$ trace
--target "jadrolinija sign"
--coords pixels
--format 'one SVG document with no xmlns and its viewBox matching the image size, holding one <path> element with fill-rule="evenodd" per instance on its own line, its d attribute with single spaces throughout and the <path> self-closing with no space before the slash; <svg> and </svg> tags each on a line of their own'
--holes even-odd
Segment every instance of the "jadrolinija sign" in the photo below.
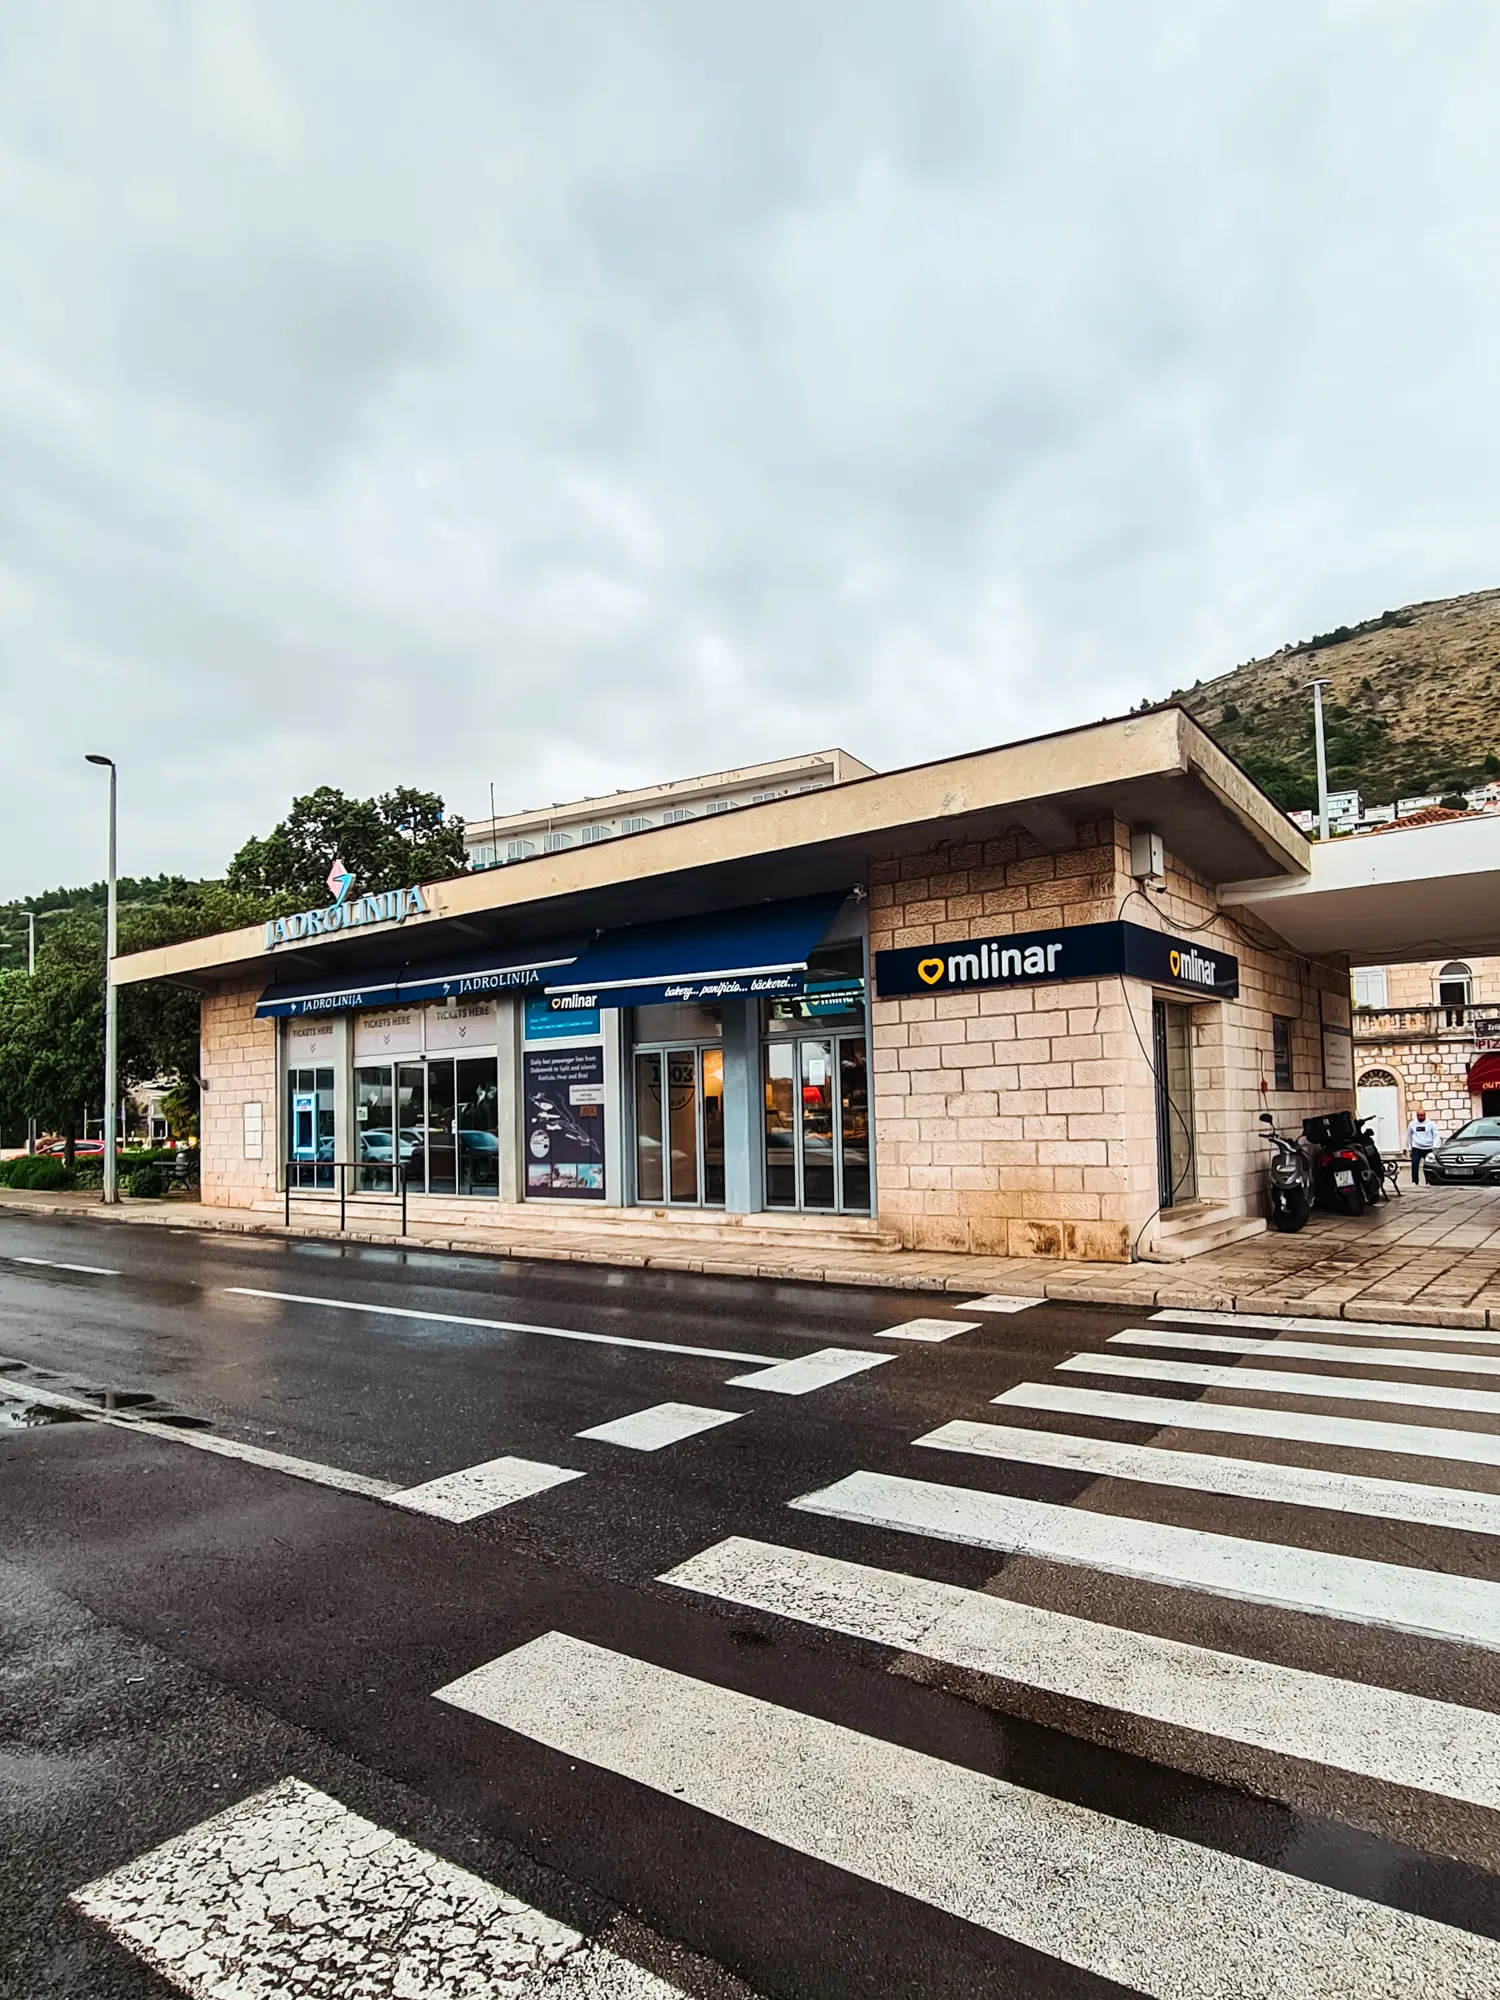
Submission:
<svg viewBox="0 0 1500 2000">
<path fill-rule="evenodd" d="M 382 892 L 351 895 L 353 877 L 340 860 L 335 861 L 327 881 L 335 900 L 325 908 L 310 910 L 265 922 L 265 949 L 305 938 L 379 924 L 400 924 L 410 916 L 431 914 L 423 888 L 415 885 Z"/>
<path fill-rule="evenodd" d="M 1119 921 L 878 952 L 874 962 L 876 993 L 881 997 L 989 989 L 1122 975 L 1209 999 L 1224 1000 L 1238 997 L 1238 959 L 1214 945 L 1193 942 L 1127 922 Z"/>
</svg>

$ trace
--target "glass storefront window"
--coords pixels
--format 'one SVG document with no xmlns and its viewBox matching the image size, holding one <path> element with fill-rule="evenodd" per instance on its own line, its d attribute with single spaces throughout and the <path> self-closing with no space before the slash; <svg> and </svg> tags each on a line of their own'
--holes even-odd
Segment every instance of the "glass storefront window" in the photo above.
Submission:
<svg viewBox="0 0 1500 2000">
<path fill-rule="evenodd" d="M 690 1003 L 671 1003 L 638 1007 L 634 1011 L 634 1041 L 637 1046 L 649 1044 L 716 1040 L 722 1037 L 722 1012 L 721 1008 Z"/>
<path fill-rule="evenodd" d="M 640 1203 L 659 1204 L 665 1200 L 664 1174 L 662 1065 L 665 1059 L 661 1051 L 636 1054 L 634 1070 L 634 1098 L 636 1141 L 636 1197 Z"/>
<path fill-rule="evenodd" d="M 855 943 L 819 949 L 809 957 L 803 994 L 763 1003 L 763 1032 L 769 1036 L 805 1034 L 817 1029 L 864 1029 L 866 1000 L 862 945 Z"/>
<path fill-rule="evenodd" d="M 410 1193 L 498 1196 L 499 1186 L 499 1096 L 497 1059 L 492 1056 L 357 1067 L 354 1072 L 357 1171 L 356 1188 L 362 1192 L 389 1193 L 398 1190 L 397 1169 Z"/>
</svg>

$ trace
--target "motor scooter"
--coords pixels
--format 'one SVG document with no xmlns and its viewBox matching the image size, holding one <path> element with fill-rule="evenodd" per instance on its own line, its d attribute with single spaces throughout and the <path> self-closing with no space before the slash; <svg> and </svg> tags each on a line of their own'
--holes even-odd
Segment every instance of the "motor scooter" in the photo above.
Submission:
<svg viewBox="0 0 1500 2000">
<path fill-rule="evenodd" d="M 1312 1150 L 1314 1198 L 1318 1205 L 1330 1207 L 1352 1216 L 1363 1214 L 1368 1206 L 1386 1198 L 1384 1171 L 1372 1134 L 1348 1112 L 1337 1112 L 1303 1120 L 1303 1133 Z"/>
<path fill-rule="evenodd" d="M 1260 1123 L 1268 1129 L 1263 1134 L 1273 1148 L 1268 1170 L 1268 1201 L 1272 1225 L 1280 1233 L 1293 1233 L 1303 1228 L 1310 1216 L 1314 1197 L 1314 1172 L 1312 1160 L 1303 1144 L 1276 1131 L 1271 1113 L 1261 1112 Z"/>
</svg>

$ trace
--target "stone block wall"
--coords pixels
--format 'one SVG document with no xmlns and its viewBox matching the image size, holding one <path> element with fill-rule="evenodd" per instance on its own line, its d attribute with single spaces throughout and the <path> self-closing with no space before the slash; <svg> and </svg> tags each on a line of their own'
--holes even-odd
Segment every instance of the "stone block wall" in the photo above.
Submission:
<svg viewBox="0 0 1500 2000">
<path fill-rule="evenodd" d="M 1127 1258 L 1150 1160 L 1140 1129 L 1152 1122 L 1150 1076 L 1118 980 L 873 1001 L 873 1090 L 879 1218 L 913 1248 L 1110 1260 Z M 1077 846 L 1054 854 L 1018 830 L 975 845 L 938 847 L 872 864 L 868 890 L 871 952 L 1111 920 L 1116 912 L 1116 829 L 1107 821 L 1079 828 Z"/>
<path fill-rule="evenodd" d="M 1436 1123 L 1445 1139 L 1466 1121 L 1480 1114 L 1483 1100 L 1468 1091 L 1467 1072 L 1474 1055 L 1474 1045 L 1468 1039 L 1443 1041 L 1436 1037 L 1419 1041 L 1386 1042 L 1360 1039 L 1355 1048 L 1356 1082 L 1374 1070 L 1384 1071 L 1398 1086 L 1398 1123 L 1404 1147 L 1406 1125 L 1420 1105 Z"/>
<path fill-rule="evenodd" d="M 1108 980 L 872 1002 L 873 1086 L 879 1218 L 914 1249 L 1125 1261 L 1153 1243 L 1158 1204 L 1151 988 L 1141 981 Z M 1106 820 L 1079 826 L 1076 847 L 1049 853 L 1019 830 L 977 845 L 936 847 L 872 865 L 869 890 L 870 950 L 930 946 L 1122 918 L 1234 954 L 1241 967 L 1241 999 L 1192 1005 L 1198 1197 L 1235 1213 L 1262 1214 L 1265 1148 L 1256 1119 L 1263 1108 L 1294 1130 L 1304 1116 L 1350 1104 L 1352 1095 L 1322 1088 L 1320 985 L 1347 994 L 1346 976 L 1304 962 L 1255 921 L 1218 912 L 1212 888 L 1187 865 L 1170 857 L 1165 894 L 1144 893 L 1129 874 L 1129 827 Z M 1293 1088 L 1275 1090 L 1273 1017 L 1292 1021 Z"/>
<path fill-rule="evenodd" d="M 205 995 L 201 1006 L 201 1075 L 207 1087 L 201 1097 L 202 1197 L 205 1203 L 222 1206 L 251 1206 L 275 1198 L 278 1145 L 278 1095 L 275 1021 L 253 1018 L 263 982 L 258 982 Z M 261 1104 L 261 1160 L 244 1158 L 244 1105 L 253 1101 Z"/>
</svg>

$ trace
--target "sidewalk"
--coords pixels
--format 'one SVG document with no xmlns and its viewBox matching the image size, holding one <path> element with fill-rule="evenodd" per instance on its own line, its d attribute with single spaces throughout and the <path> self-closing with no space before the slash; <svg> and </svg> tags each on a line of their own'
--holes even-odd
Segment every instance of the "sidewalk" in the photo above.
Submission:
<svg viewBox="0 0 1500 2000">
<path fill-rule="evenodd" d="M 1132 1307 L 1183 1306 L 1326 1318 L 1500 1328 L 1500 1190 L 1453 1190 L 1422 1187 L 1358 1219 L 1318 1215 L 1297 1236 L 1263 1235 L 1175 1266 L 1073 1263 L 875 1250 L 852 1256 L 792 1247 L 759 1253 L 759 1261 L 720 1255 L 702 1244 L 664 1245 L 660 1236 L 516 1231 L 393 1235 L 373 1229 L 320 1228 L 310 1216 L 289 1229 L 265 1211 L 209 1207 L 185 1200 L 131 1201 L 107 1211 L 96 1194 L 41 1193 L 0 1187 L 0 1209 L 83 1217 L 110 1225 L 158 1226 L 457 1250 L 469 1254 L 975 1295 L 991 1292 Z"/>
</svg>

